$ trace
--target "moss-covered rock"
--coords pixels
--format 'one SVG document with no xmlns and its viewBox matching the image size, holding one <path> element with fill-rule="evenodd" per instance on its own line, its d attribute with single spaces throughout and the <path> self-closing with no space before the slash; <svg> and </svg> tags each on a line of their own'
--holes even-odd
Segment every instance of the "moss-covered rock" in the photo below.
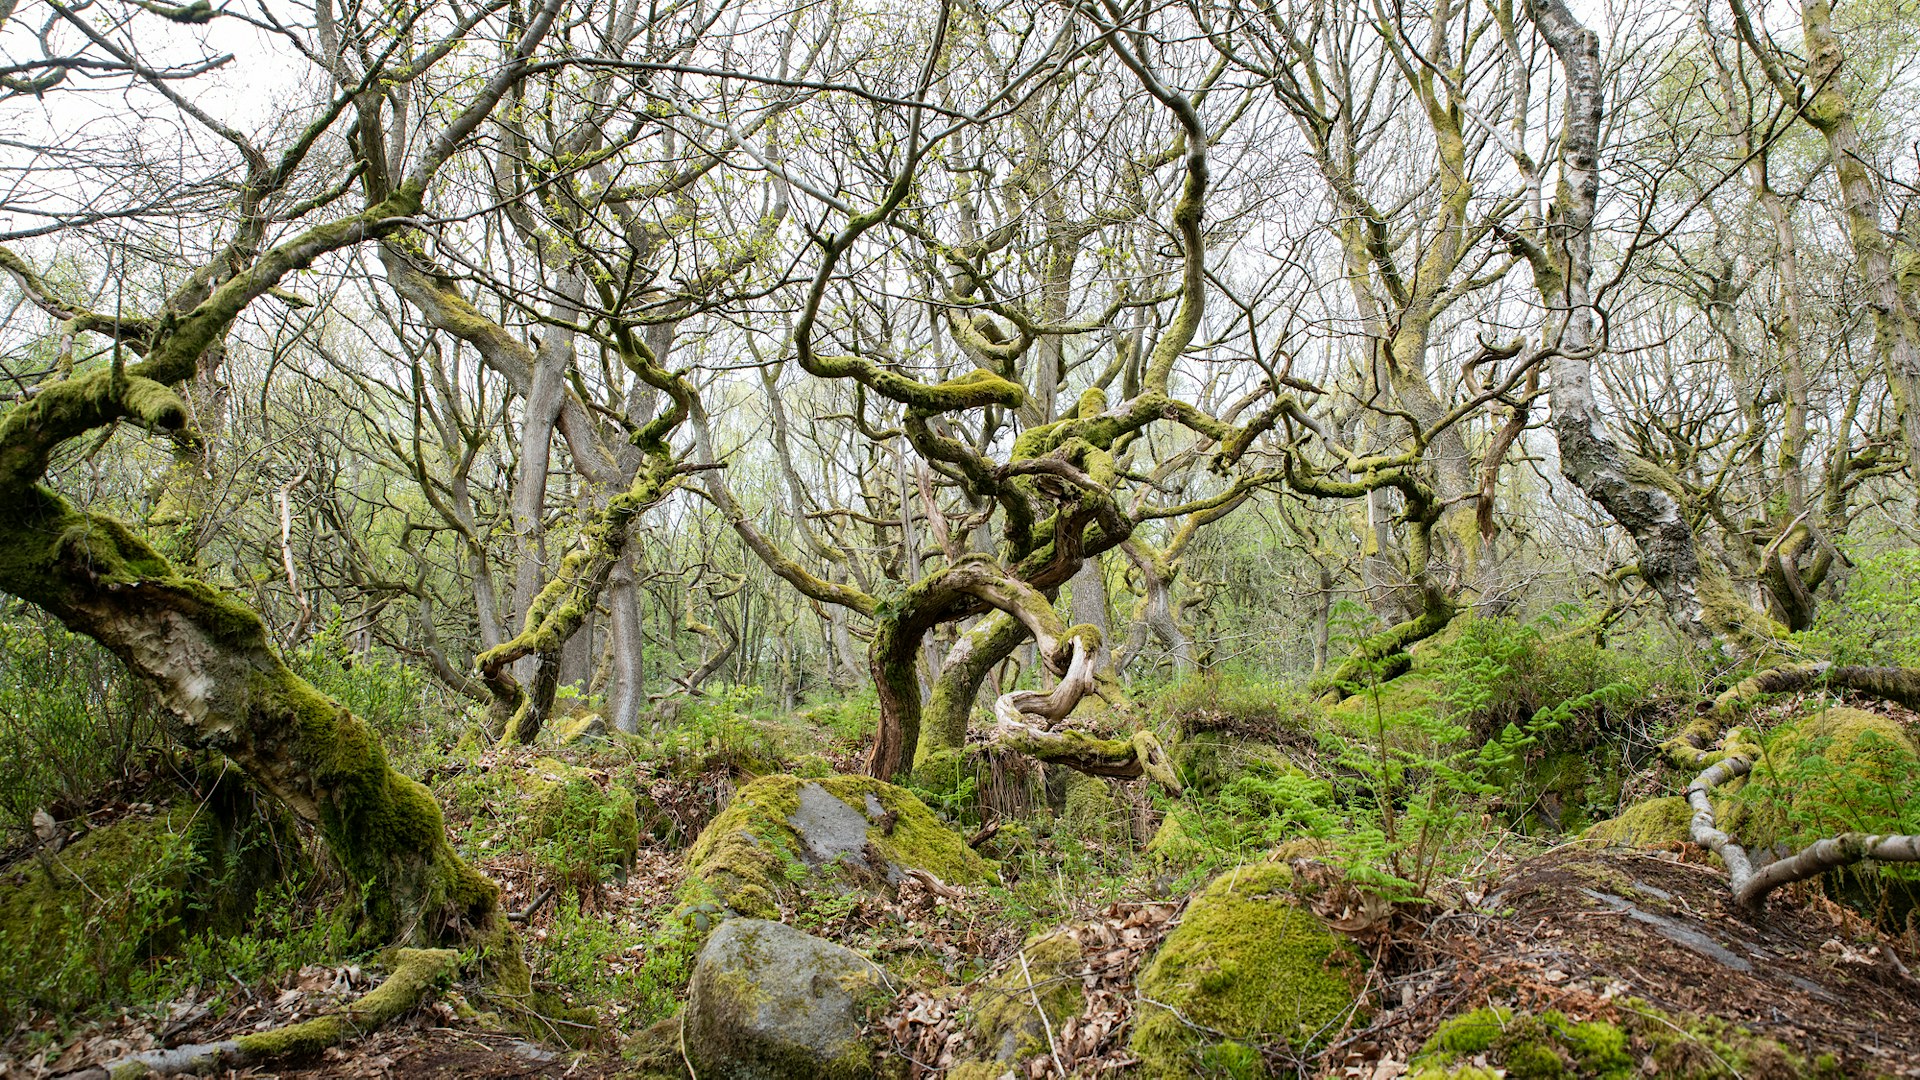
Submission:
<svg viewBox="0 0 1920 1080">
<path fill-rule="evenodd" d="M 1577 1021 L 1554 1009 L 1533 1015 L 1494 1005 L 1445 1020 L 1413 1058 L 1411 1077 L 1452 1078 L 1504 1075 L 1515 1080 L 1554 1080 L 1561 1077 L 1589 1080 L 1624 1080 L 1645 1074 L 1689 1080 L 1738 1076 L 1795 1077 L 1836 1075 L 1837 1065 L 1831 1058 L 1807 1060 L 1776 1042 L 1716 1018 L 1673 1015 L 1636 999 L 1621 999 L 1611 1008 L 1609 1018 Z"/>
<path fill-rule="evenodd" d="M 1691 810 L 1684 797 L 1674 796 L 1653 799 L 1634 805 L 1618 816 L 1597 823 L 1585 830 L 1581 838 L 1622 846 L 1641 847 L 1688 841 L 1690 834 Z"/>
<path fill-rule="evenodd" d="M 975 1046 L 999 1069 L 993 1075 L 1048 1051 L 1047 1030 L 1060 1031 L 1068 1019 L 1084 1012 L 1086 1001 L 1081 974 L 1085 966 L 1080 944 L 1068 931 L 1058 930 L 1031 938 L 1007 968 L 984 983 L 972 999 L 973 1011 L 969 1025 Z"/>
<path fill-rule="evenodd" d="M 1752 843 L 1803 842 L 1842 832 L 1902 832 L 1915 823 L 1914 796 L 1920 787 L 1920 755 L 1902 729 L 1888 717 L 1851 708 L 1830 708 L 1777 728 L 1764 741 L 1747 785 L 1740 790 L 1735 822 Z"/>
<path fill-rule="evenodd" d="M 594 773 L 551 757 L 537 759 L 526 772 L 515 778 L 524 798 L 522 828 L 530 850 L 546 872 L 584 886 L 625 874 L 632 865 L 638 851 L 640 831 L 636 797 L 628 787 L 616 782 L 603 785 Z"/>
<path fill-rule="evenodd" d="M 1721 825 L 1753 850 L 1778 853 L 1795 850 L 1818 839 L 1845 833 L 1911 833 L 1920 830 L 1920 753 L 1898 724 L 1884 716 L 1852 708 L 1830 708 L 1777 728 L 1765 738 L 1748 782 L 1734 794 Z M 1911 869 L 1855 866 L 1825 876 L 1830 893 L 1898 929 L 1920 898 L 1920 883 Z"/>
<path fill-rule="evenodd" d="M 597 713 L 588 712 L 555 720 L 548 725 L 557 746 L 566 747 L 606 737 L 608 729 L 603 717 Z"/>
<path fill-rule="evenodd" d="M 1183 864 L 1196 859 L 1205 853 L 1207 847 L 1192 835 L 1186 822 L 1186 813 L 1177 805 L 1168 812 L 1153 836 L 1144 848 L 1146 852 L 1156 863 L 1169 866 Z"/>
<path fill-rule="evenodd" d="M 1183 736 L 1169 750 L 1169 756 L 1188 793 L 1202 797 L 1214 794 L 1232 780 L 1245 775 L 1270 777 L 1298 771 L 1297 767 L 1277 745 L 1227 732 L 1206 730 Z"/>
<path fill-rule="evenodd" d="M 1274 862 L 1238 867 L 1219 876 L 1190 904 L 1179 927 L 1169 935 L 1137 982 L 1141 1007 L 1130 1046 L 1148 1078 L 1171 1078 L 1207 1074 L 1265 1076 L 1259 1046 L 1279 1042 L 1297 1051 L 1329 1039 L 1348 1016 L 1363 1024 L 1371 1011 L 1358 996 L 1366 963 L 1358 951 L 1293 900 L 1291 870 Z"/>
<path fill-rule="evenodd" d="M 1412 721 L 1417 718 L 1450 714 L 1447 691 L 1441 683 L 1427 675 L 1407 674 L 1373 687 L 1363 688 L 1327 710 L 1327 718 L 1336 729 L 1349 736 L 1372 740 L 1384 737 L 1389 746 L 1400 749 L 1429 750 L 1431 737 Z"/>
<path fill-rule="evenodd" d="M 689 851 L 682 905 L 714 904 L 724 912 L 763 918 L 778 917 L 781 898 L 794 896 L 802 884 L 846 887 L 859 883 L 877 886 L 898 883 L 910 869 L 923 871 L 950 885 L 972 885 L 997 880 L 996 871 L 909 791 L 869 777 L 835 776 L 815 779 L 768 775 L 741 788 L 727 808 L 708 825 Z"/>
<path fill-rule="evenodd" d="M 0 875 L 0 1019 L 22 1005 L 66 1011 L 109 1000 L 124 992 L 142 966 L 174 950 L 193 933 L 237 931 L 247 924 L 257 892 L 297 868 L 298 846 L 285 812 L 267 801 L 256 805 L 251 791 L 225 780 L 196 802 L 178 804 L 150 816 L 125 818 L 92 831 L 60 851 L 25 860 Z"/>
<path fill-rule="evenodd" d="M 1066 778 L 1063 805 L 1056 832 L 1082 840 L 1104 843 L 1111 842 L 1120 837 L 1125 829 L 1123 814 L 1106 781 L 1101 778 L 1070 770 Z"/>
<path fill-rule="evenodd" d="M 781 923 L 754 919 L 732 919 L 713 933 L 697 958 L 684 1017 L 685 1051 L 699 1076 L 716 1080 L 859 1080 L 873 1074 L 874 1047 L 862 1033 L 870 1015 L 891 999 L 877 967 L 849 949 L 805 934 Z"/>
</svg>

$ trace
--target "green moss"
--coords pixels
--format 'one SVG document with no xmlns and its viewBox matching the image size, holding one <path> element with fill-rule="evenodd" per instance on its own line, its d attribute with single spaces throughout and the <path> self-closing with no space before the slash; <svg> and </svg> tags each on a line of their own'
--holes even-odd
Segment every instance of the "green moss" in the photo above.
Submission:
<svg viewBox="0 0 1920 1080">
<path fill-rule="evenodd" d="M 621 783 L 610 783 L 603 789 L 591 772 L 552 758 L 539 758 L 519 780 L 526 802 L 521 830 L 528 848 L 546 871 L 586 886 L 625 873 L 637 855 L 640 833 L 635 794 Z"/>
<path fill-rule="evenodd" d="M 1145 848 L 1146 853 L 1157 862 L 1165 864 L 1178 864 L 1197 858 L 1205 852 L 1206 846 L 1193 837 L 1184 822 L 1184 811 L 1176 805 L 1166 816 Z"/>
<path fill-rule="evenodd" d="M 1787 1076 L 1830 1075 L 1838 1063 L 1807 1062 L 1778 1043 L 1716 1018 L 1669 1014 L 1635 998 L 1616 1000 L 1612 1019 L 1574 1021 L 1555 1009 L 1532 1015 L 1493 1005 L 1445 1021 L 1412 1058 L 1413 1077 L 1449 1077 L 1503 1075 L 1519 1080 L 1571 1077 L 1620 1080 L 1643 1074 L 1637 1063 L 1649 1063 L 1653 1074 L 1683 1080 L 1705 1080 L 1747 1075 Z M 1494 1067 L 1498 1073 L 1480 1072 L 1481 1063 Z"/>
<path fill-rule="evenodd" d="M 1074 771 L 1068 772 L 1064 802 L 1059 822 L 1059 830 L 1072 837 L 1099 842 L 1111 842 L 1120 834 L 1122 827 L 1121 812 L 1105 780 Z"/>
<path fill-rule="evenodd" d="M 1692 811 L 1684 797 L 1674 796 L 1654 799 L 1634 805 L 1617 817 L 1598 822 L 1583 833 L 1581 838 L 1624 846 L 1651 846 L 1674 842 L 1684 842 L 1689 839 Z"/>
<path fill-rule="evenodd" d="M 1537 1015 L 1516 1015 L 1511 1009 L 1488 1007 L 1447 1020 L 1414 1057 L 1415 1065 L 1444 1066 L 1466 1063 L 1460 1060 L 1485 1058 L 1504 1067 L 1505 1075 L 1520 1080 L 1545 1080 L 1565 1076 L 1593 1077 L 1602 1080 L 1622 1080 L 1634 1074 L 1634 1061 L 1628 1053 L 1628 1034 L 1618 1026 L 1601 1021 L 1572 1021 L 1556 1010 Z"/>
<path fill-rule="evenodd" d="M 1203 730 L 1182 738 L 1170 748 L 1169 755 L 1187 791 L 1196 796 L 1211 796 L 1234 779 L 1246 775 L 1270 777 L 1298 772 L 1297 768 L 1278 747 L 1262 741 L 1215 730 Z"/>
<path fill-rule="evenodd" d="M 1366 962 L 1350 944 L 1292 901 L 1290 871 L 1283 865 L 1264 863 L 1240 867 L 1219 876 L 1188 908 L 1180 926 L 1168 937 L 1137 982 L 1142 1007 L 1130 1045 L 1147 1077 L 1190 1077 L 1198 1067 L 1226 1068 L 1234 1061 L 1257 1067 L 1258 1058 L 1235 1048 L 1278 1042 L 1300 1051 L 1329 1039 L 1349 1015 L 1363 1025 L 1370 1010 L 1357 998 Z"/>
<path fill-rule="evenodd" d="M 1377 723 L 1384 723 L 1389 742 L 1395 742 L 1395 731 L 1404 726 L 1404 718 L 1411 714 L 1441 711 L 1446 708 L 1447 692 L 1441 684 L 1427 676 L 1410 674 L 1401 676 L 1374 687 L 1369 687 L 1347 697 L 1327 711 L 1329 718 L 1346 731 L 1371 733 Z"/>
<path fill-rule="evenodd" d="M 1874 834 L 1909 833 L 1920 829 L 1920 755 L 1899 725 L 1885 716 L 1849 708 L 1832 708 L 1779 727 L 1766 738 L 1747 783 L 1736 792 L 1722 826 L 1751 847 L 1799 847 L 1821 838 L 1851 832 Z M 1920 895 L 1912 870 L 1858 865 L 1825 876 L 1825 885 L 1833 895 L 1898 929 Z"/>
<path fill-rule="evenodd" d="M 925 870 L 950 885 L 973 885 L 997 880 L 996 871 L 910 792 L 874 778 L 841 775 L 817 779 L 768 775 L 741 788 L 727 808 L 706 827 L 687 854 L 688 878 L 682 890 L 682 912 L 707 902 L 737 914 L 778 919 L 781 899 L 798 897 L 800 883 L 824 880 L 848 884 L 854 875 L 847 866 L 813 868 L 806 859 L 804 845 L 789 820 L 800 807 L 800 788 L 810 783 L 869 818 L 866 845 L 890 866 Z M 882 811 L 876 815 L 868 809 L 869 796 Z M 884 875 L 884 866 L 869 868 Z"/>
<path fill-rule="evenodd" d="M 1008 967 L 981 986 L 972 1000 L 973 1013 L 968 1024 L 976 1046 L 1003 1068 L 1048 1052 L 1047 1027 L 1057 1034 L 1069 1018 L 1081 1015 L 1087 1002 L 1080 973 L 1085 967 L 1080 945 L 1067 931 L 1055 931 L 1031 938 Z"/>
<path fill-rule="evenodd" d="M 270 804 L 258 805 L 252 793 L 232 779 L 217 783 L 194 803 L 177 805 L 155 816 L 127 818 L 92 831 L 63 850 L 22 862 L 0 877 L 0 1019 L 24 1005 L 70 1013 L 122 997 L 137 987 L 196 934 L 237 932 L 250 924 L 256 894 L 286 875 L 298 853 L 290 823 Z"/>
<path fill-rule="evenodd" d="M 340 1011 L 270 1031 L 240 1036 L 237 1040 L 240 1052 L 253 1059 L 272 1060 L 310 1056 L 364 1031 L 373 1030 L 415 1008 L 434 986 L 451 976 L 458 966 L 459 956 L 454 950 L 400 949 L 395 955 L 395 969 L 380 985 Z"/>
</svg>

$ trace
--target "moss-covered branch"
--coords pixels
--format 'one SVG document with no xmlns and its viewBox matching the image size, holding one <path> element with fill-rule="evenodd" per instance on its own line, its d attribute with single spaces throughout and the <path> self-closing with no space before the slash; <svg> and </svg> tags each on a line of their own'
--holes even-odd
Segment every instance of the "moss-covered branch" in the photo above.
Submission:
<svg viewBox="0 0 1920 1080">
<path fill-rule="evenodd" d="M 312 1057 L 325 1050 L 370 1033 L 418 1008 L 439 983 L 450 977 L 458 967 L 459 953 L 449 949 L 401 949 L 395 954 L 396 968 L 379 986 L 338 1011 L 287 1026 L 219 1042 L 137 1052 L 110 1061 L 81 1077 L 98 1077 L 104 1080 L 131 1080 L 141 1076 L 207 1072 L 214 1069 L 248 1068 Z"/>
</svg>

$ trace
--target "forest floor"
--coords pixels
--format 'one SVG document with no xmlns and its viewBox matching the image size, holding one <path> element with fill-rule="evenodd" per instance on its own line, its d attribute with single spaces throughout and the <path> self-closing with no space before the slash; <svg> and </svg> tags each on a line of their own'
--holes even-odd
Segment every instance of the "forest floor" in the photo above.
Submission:
<svg viewBox="0 0 1920 1080">
<path fill-rule="evenodd" d="M 1370 956 L 1365 995 L 1380 1006 L 1365 1023 L 1351 1020 L 1301 1059 L 1267 1047 L 1273 1074 L 1394 1080 L 1447 1019 L 1490 1006 L 1611 1023 L 1667 1025 L 1696 1050 L 1689 1070 L 1759 1080 L 1802 1075 L 1799 1065 L 1751 1055 L 1740 1072 L 1714 1058 L 1733 1024 L 1807 1058 L 1834 1053 L 1844 1076 L 1920 1076 L 1920 983 L 1900 960 L 1916 942 L 1893 943 L 1858 913 L 1805 884 L 1782 891 L 1759 916 L 1734 909 L 1717 859 L 1690 843 L 1623 849 L 1489 828 L 1469 863 L 1434 886 L 1429 903 L 1376 904 L 1308 852 L 1290 861 L 1305 902 Z M 524 844 L 514 778 L 555 768 L 547 751 L 493 751 L 410 763 L 442 800 L 459 847 L 502 887 L 502 908 L 515 914 L 539 988 L 599 1012 L 597 1033 L 554 1020 L 541 1039 L 503 1032 L 450 991 L 402 1021 L 298 1066 L 228 1071 L 231 1078 L 631 1077 L 636 1042 L 651 1037 L 656 1051 L 686 977 L 649 966 L 683 881 L 688 843 L 752 773 L 719 757 L 671 766 L 594 751 L 560 756 L 605 789 L 624 784 L 643 798 L 641 846 L 618 876 L 597 881 L 566 880 Z M 1129 1074 L 1136 975 L 1183 914 L 1206 873 L 1185 879 L 1142 851 L 1155 819 L 1144 787 L 1114 786 L 1119 832 L 1102 844 L 1046 830 L 1045 782 L 991 771 L 981 782 L 1003 806 L 1030 797 L 1028 855 L 1002 863 L 1007 882 L 937 895 L 908 882 L 785 909 L 781 917 L 808 932 L 855 948 L 902 978 L 904 991 L 877 1025 L 886 1055 L 909 1077 L 934 1076 L 962 1042 L 970 996 L 1013 963 L 1034 931 L 1065 927 L 1083 949 L 1086 1008 L 1050 1036 L 1048 1060 L 1027 1063 L 1026 1076 Z M 70 1076 L 131 1051 L 230 1038 L 324 1013 L 368 990 L 378 977 L 351 962 L 320 962 L 251 982 L 236 977 L 171 1001 L 62 1021 L 31 1017 L 0 1038 L 0 1080 Z M 106 823 L 157 812 L 134 792 L 71 811 Z M 817 733 L 822 768 L 853 771 L 851 744 Z M 1763 706 L 1762 722 L 1817 705 L 1794 697 Z M 1639 1076 L 1670 1075 L 1672 1057 L 1635 1061 Z M 1920 715 L 1860 701 L 1893 716 L 1908 732 L 1920 734 Z M 1288 746 L 1312 770 L 1310 743 Z M 1660 791 L 1652 788 L 1617 797 L 1624 804 Z"/>
</svg>

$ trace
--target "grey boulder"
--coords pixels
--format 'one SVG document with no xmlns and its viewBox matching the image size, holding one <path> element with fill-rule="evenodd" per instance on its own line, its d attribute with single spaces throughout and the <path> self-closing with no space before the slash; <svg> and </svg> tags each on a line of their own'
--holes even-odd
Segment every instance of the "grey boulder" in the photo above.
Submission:
<svg viewBox="0 0 1920 1080">
<path fill-rule="evenodd" d="M 735 917 L 720 924 L 697 956 L 684 1017 L 685 1050 L 701 1080 L 781 1080 L 814 1076 L 825 1080 L 860 1080 L 873 1075 L 873 1045 L 862 1031 L 869 1014 L 891 998 L 880 970 L 858 953 L 773 921 Z"/>
</svg>

